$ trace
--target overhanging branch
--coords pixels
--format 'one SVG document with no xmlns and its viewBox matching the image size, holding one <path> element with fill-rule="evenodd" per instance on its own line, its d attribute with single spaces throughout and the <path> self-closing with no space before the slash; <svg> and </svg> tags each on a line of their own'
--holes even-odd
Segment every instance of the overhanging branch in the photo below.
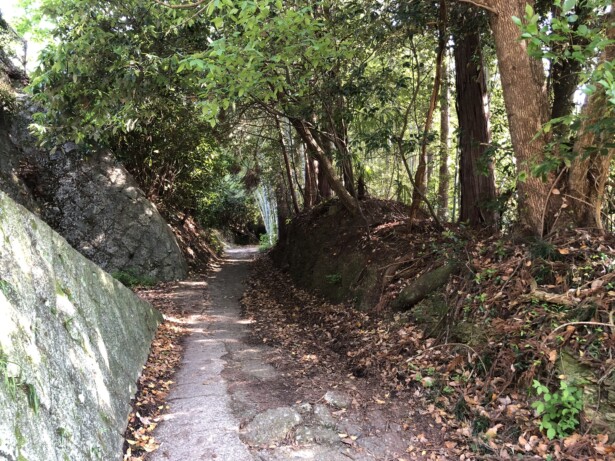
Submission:
<svg viewBox="0 0 615 461">
<path fill-rule="evenodd" d="M 155 3 L 164 7 L 172 9 L 190 9 L 195 8 L 206 3 L 206 2 L 211 0 L 199 0 L 195 2 L 191 3 L 187 3 L 174 5 L 158 0 L 154 0 Z"/>
</svg>

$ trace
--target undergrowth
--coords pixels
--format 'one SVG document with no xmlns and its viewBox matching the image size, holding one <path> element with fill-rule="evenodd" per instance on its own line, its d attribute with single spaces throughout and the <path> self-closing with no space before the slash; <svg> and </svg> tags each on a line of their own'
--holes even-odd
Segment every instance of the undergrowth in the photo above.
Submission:
<svg viewBox="0 0 615 461">
<path fill-rule="evenodd" d="M 589 422 L 582 405 L 604 406 L 607 402 L 584 401 L 582 382 L 572 383 L 562 368 L 562 355 L 568 354 L 593 376 L 593 381 L 612 386 L 615 345 L 613 306 L 615 302 L 615 238 L 581 230 L 566 232 L 541 242 L 513 241 L 504 236 L 482 238 L 464 230 L 439 234 L 428 228 L 417 230 L 407 239 L 400 224 L 384 223 L 370 233 L 365 251 L 375 255 L 387 253 L 397 259 L 396 272 L 389 275 L 376 312 L 361 312 L 348 305 L 332 305 L 293 287 L 287 276 L 276 272 L 265 259 L 256 273 L 267 273 L 266 279 L 256 276 L 244 302 L 246 314 L 256 319 L 256 335 L 300 354 L 317 354 L 321 363 L 343 364 L 356 378 L 378 379 L 383 387 L 399 395 L 407 391 L 444 410 L 450 429 L 463 438 L 474 440 L 467 449 L 509 456 L 520 453 L 545 458 L 601 459 L 604 454 L 615 453 L 615 445 L 608 445 L 607 427 L 594 417 Z M 464 269 L 439 293 L 448 309 L 426 327 L 410 314 L 391 314 L 383 307 L 411 281 L 455 254 Z M 390 268 L 390 260 L 377 260 L 375 264 Z M 534 382 L 539 393 L 530 391 Z"/>
<path fill-rule="evenodd" d="M 113 277 L 124 285 L 129 288 L 142 287 L 151 287 L 156 285 L 157 281 L 154 277 L 145 275 L 139 274 L 133 269 L 129 269 L 121 271 L 116 271 L 111 274 Z"/>
</svg>

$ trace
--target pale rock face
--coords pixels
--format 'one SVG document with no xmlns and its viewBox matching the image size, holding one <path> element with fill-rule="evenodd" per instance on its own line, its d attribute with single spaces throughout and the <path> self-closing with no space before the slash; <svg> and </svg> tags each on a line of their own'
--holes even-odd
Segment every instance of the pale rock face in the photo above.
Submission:
<svg viewBox="0 0 615 461">
<path fill-rule="evenodd" d="M 10 460 L 47 461 L 86 460 L 122 460 L 123 436 L 137 380 L 149 352 L 150 344 L 161 316 L 145 302 L 75 250 L 59 235 L 34 215 L 0 192 L 0 458 Z"/>
</svg>

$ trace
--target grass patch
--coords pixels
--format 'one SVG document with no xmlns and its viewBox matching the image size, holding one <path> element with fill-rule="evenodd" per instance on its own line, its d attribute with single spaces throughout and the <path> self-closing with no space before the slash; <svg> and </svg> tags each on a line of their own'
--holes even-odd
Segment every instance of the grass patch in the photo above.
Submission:
<svg viewBox="0 0 615 461">
<path fill-rule="evenodd" d="M 154 277 L 150 276 L 137 274 L 134 269 L 128 269 L 124 271 L 116 271 L 111 274 L 113 277 L 124 285 L 129 288 L 144 287 L 151 287 L 155 285 L 157 281 Z"/>
</svg>

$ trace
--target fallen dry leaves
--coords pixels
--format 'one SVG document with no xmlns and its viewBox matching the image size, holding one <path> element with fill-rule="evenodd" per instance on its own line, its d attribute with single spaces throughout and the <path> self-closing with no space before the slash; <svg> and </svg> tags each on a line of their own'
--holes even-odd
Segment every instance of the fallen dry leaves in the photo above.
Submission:
<svg viewBox="0 0 615 461">
<path fill-rule="evenodd" d="M 166 407 L 166 398 L 173 382 L 172 378 L 181 361 L 183 348 L 182 339 L 187 333 L 179 319 L 182 312 L 169 296 L 171 284 L 164 284 L 150 290 L 141 290 L 138 294 L 152 304 L 164 315 L 165 319 L 158 329 L 152 344 L 150 354 L 138 383 L 138 388 L 128 422 L 128 426 L 125 433 L 124 456 L 124 461 L 143 461 L 146 454 L 157 449 L 158 445 L 152 434 L 157 424 L 157 418 Z"/>
<path fill-rule="evenodd" d="M 552 260 L 532 255 L 535 250 L 528 245 L 507 243 L 496 239 L 455 243 L 468 258 L 468 272 L 453 279 L 444 292 L 448 305 L 453 307 L 446 322 L 471 322 L 480 333 L 478 344 L 466 344 L 446 338 L 454 328 L 448 323 L 439 326 L 444 333 L 427 335 L 411 316 L 386 314 L 386 309 L 368 313 L 356 310 L 350 305 L 329 303 L 294 286 L 288 276 L 276 270 L 267 258 L 259 260 L 249 287 L 243 299 L 244 314 L 253 320 L 254 334 L 264 342 L 288 349 L 306 368 L 337 369 L 343 367 L 356 378 L 378 378 L 382 391 L 378 404 L 401 398 L 416 401 L 418 414 L 430 414 L 447 432 L 445 445 L 454 459 L 535 459 L 574 460 L 611 459 L 615 446 L 608 436 L 576 433 L 574 438 L 550 441 L 538 430 L 538 418 L 530 405 L 534 395 L 528 391 L 533 379 L 544 379 L 554 372 L 560 349 L 565 346 L 596 367 L 597 373 L 608 372 L 615 339 L 608 328 L 596 331 L 581 325 L 561 329 L 557 338 L 551 333 L 570 318 L 570 311 L 551 303 L 570 292 L 576 303 L 588 299 L 605 309 L 596 309 L 593 321 L 608 322 L 612 268 L 615 258 L 614 244 L 592 236 L 567 236 L 567 241 L 554 241 L 545 251 L 565 246 L 566 251 Z M 413 278 L 420 269 L 408 256 L 406 265 L 398 265 L 397 272 Z M 408 282 L 392 273 L 391 284 L 382 293 L 398 291 Z M 526 295 L 538 291 L 555 295 L 538 300 Z M 435 237 L 430 231 L 427 237 L 431 243 Z M 413 264 L 416 268 L 414 272 L 406 270 Z"/>
</svg>

